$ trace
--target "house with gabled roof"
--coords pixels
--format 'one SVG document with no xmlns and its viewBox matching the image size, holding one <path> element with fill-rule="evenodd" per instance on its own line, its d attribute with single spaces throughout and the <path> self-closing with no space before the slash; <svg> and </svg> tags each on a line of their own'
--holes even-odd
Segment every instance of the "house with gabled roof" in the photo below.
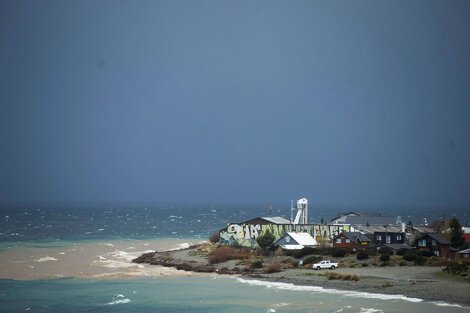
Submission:
<svg viewBox="0 0 470 313">
<path fill-rule="evenodd" d="M 305 247 L 312 247 L 318 244 L 316 240 L 308 233 L 304 232 L 287 232 L 278 240 L 274 244 L 274 246 L 278 246 L 286 250 L 297 250 L 301 249 Z"/>
<path fill-rule="evenodd" d="M 426 233 L 421 236 L 416 240 L 415 245 L 417 249 L 424 251 L 428 251 L 439 257 L 447 258 L 451 256 L 451 251 L 450 242 L 445 238 L 441 235 L 436 233 Z"/>
<path fill-rule="evenodd" d="M 333 247 L 342 248 L 366 248 L 370 245 L 371 241 L 367 236 L 359 232 L 341 232 L 341 233 L 335 236 L 332 241 L 333 241 Z"/>
</svg>

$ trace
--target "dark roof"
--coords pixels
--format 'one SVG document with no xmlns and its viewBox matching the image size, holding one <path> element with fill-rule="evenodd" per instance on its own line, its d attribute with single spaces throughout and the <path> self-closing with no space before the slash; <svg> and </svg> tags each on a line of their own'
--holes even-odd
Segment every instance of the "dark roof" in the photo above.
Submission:
<svg viewBox="0 0 470 313">
<path fill-rule="evenodd" d="M 257 217 L 247 221 L 241 222 L 240 224 L 286 224 L 290 224 L 290 221 L 287 219 L 277 216 L 279 217 Z"/>
<path fill-rule="evenodd" d="M 443 244 L 450 244 L 450 242 L 445 238 L 439 234 L 435 233 L 427 233 L 429 234 L 425 234 L 438 242 L 438 243 Z"/>
<path fill-rule="evenodd" d="M 358 225 L 377 225 L 381 226 L 386 225 L 394 225 L 398 224 L 397 221 L 397 217 L 383 216 L 347 216 L 345 220 L 345 224 Z"/>
<path fill-rule="evenodd" d="M 359 239 L 359 241 L 364 242 L 369 242 L 371 241 L 368 237 L 363 234 L 359 232 L 343 232 L 334 237 L 336 238 L 342 234 L 343 234 L 352 241 L 355 241 Z"/>
<path fill-rule="evenodd" d="M 470 249 L 466 249 L 464 250 L 457 252 L 460 254 L 470 254 Z"/>
<path fill-rule="evenodd" d="M 381 213 L 371 212 L 355 211 L 351 211 L 349 212 L 345 212 L 337 213 L 336 216 L 330 221 L 333 221 L 339 218 L 349 215 L 353 216 L 353 214 L 356 216 L 365 216 L 374 217 L 381 216 Z"/>
</svg>

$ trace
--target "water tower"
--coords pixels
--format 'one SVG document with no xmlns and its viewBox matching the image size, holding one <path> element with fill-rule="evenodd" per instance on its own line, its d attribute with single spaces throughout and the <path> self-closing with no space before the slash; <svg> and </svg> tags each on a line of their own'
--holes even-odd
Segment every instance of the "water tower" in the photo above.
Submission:
<svg viewBox="0 0 470 313">
<path fill-rule="evenodd" d="M 305 197 L 301 199 L 297 200 L 297 213 L 295 218 L 292 222 L 292 224 L 308 224 L 308 201 Z"/>
</svg>

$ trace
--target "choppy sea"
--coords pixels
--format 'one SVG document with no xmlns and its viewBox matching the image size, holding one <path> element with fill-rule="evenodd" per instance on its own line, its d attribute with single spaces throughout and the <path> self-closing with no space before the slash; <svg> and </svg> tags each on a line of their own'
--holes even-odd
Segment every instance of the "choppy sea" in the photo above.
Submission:
<svg viewBox="0 0 470 313">
<path fill-rule="evenodd" d="M 166 207 L 100 208 L 49 209 L 45 208 L 0 209 L 0 272 L 4 277 L 18 277 L 14 279 L 0 279 L 0 312 L 238 312 L 350 312 L 361 313 L 384 312 L 470 312 L 470 309 L 444 303 L 434 303 L 406 297 L 299 286 L 287 284 L 245 280 L 236 277 L 204 275 L 174 275 L 167 272 L 149 271 L 129 262 L 132 257 L 147 249 L 176 248 L 204 240 L 212 233 L 230 222 L 247 220 L 253 217 L 269 215 L 266 207 L 253 208 L 241 207 L 215 207 L 170 206 Z M 38 275 L 27 279 L 27 271 L 57 270 L 66 273 L 74 273 L 67 265 L 73 262 L 83 262 L 84 270 L 80 269 L 80 274 L 59 275 L 52 277 Z M 417 221 L 425 217 L 420 211 L 405 215 Z M 280 210 L 274 209 L 271 214 L 289 216 L 289 208 Z M 317 214 L 318 218 L 332 218 L 336 212 L 324 212 Z M 454 212 L 462 219 L 466 219 L 465 212 Z M 439 217 L 440 212 L 435 211 L 435 217 Z M 14 274 L 7 271 L 19 271 Z"/>
</svg>

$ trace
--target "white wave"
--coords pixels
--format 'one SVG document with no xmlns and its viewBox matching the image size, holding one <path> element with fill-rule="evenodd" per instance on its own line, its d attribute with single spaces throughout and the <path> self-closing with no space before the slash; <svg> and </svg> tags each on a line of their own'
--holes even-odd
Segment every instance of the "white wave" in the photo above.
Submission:
<svg viewBox="0 0 470 313">
<path fill-rule="evenodd" d="M 276 310 L 272 308 L 268 309 L 265 311 L 268 313 L 272 313 L 276 312 Z"/>
<path fill-rule="evenodd" d="M 105 244 L 105 246 L 114 247 L 114 245 L 110 243 L 106 243 L 108 244 Z"/>
<path fill-rule="evenodd" d="M 462 307 L 462 306 L 458 304 L 454 304 L 438 301 L 433 301 L 435 302 L 430 302 L 438 306 L 447 307 Z"/>
<path fill-rule="evenodd" d="M 110 305 L 121 304 L 125 304 L 131 302 L 131 300 L 127 298 L 123 299 L 121 299 L 113 300 L 114 301 L 107 303 Z"/>
<path fill-rule="evenodd" d="M 383 313 L 383 310 L 370 308 L 361 308 L 360 312 L 358 313 L 378 313 L 382 312 Z"/>
<path fill-rule="evenodd" d="M 47 256 L 36 260 L 34 260 L 38 262 L 53 261 L 57 261 L 57 259 L 52 257 Z"/>
<path fill-rule="evenodd" d="M 67 253 L 65 252 L 60 252 L 57 254 L 64 255 Z"/>
<path fill-rule="evenodd" d="M 178 247 L 166 250 L 167 251 L 174 251 L 179 250 L 186 249 L 190 247 L 191 243 L 182 243 L 177 245 L 179 246 Z"/>
<path fill-rule="evenodd" d="M 248 280 L 241 278 L 237 278 L 238 281 L 252 286 L 263 286 L 267 288 L 274 288 L 284 290 L 304 291 L 311 292 L 316 292 L 341 295 L 349 297 L 364 298 L 387 300 L 402 300 L 412 302 L 422 302 L 422 299 L 416 298 L 406 297 L 402 295 L 394 295 L 364 292 L 345 290 L 329 289 L 317 286 L 300 286 L 289 283 L 272 282 L 255 280 Z"/>
</svg>

